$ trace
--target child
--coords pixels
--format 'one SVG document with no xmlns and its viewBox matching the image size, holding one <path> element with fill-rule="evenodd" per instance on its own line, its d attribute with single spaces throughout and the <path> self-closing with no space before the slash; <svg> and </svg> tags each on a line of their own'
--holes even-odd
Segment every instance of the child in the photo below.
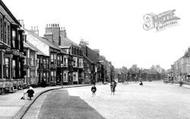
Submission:
<svg viewBox="0 0 190 119">
<path fill-rule="evenodd" d="M 33 98 L 34 92 L 34 91 L 32 87 L 30 86 L 28 90 L 27 91 L 28 96 L 31 101 L 32 96 Z"/>
<path fill-rule="evenodd" d="M 140 85 L 141 85 L 142 87 L 143 83 L 141 80 L 139 84 Z"/>
<path fill-rule="evenodd" d="M 93 97 L 94 96 L 97 89 L 96 90 L 95 84 L 94 84 L 91 89 L 92 93 Z"/>
</svg>

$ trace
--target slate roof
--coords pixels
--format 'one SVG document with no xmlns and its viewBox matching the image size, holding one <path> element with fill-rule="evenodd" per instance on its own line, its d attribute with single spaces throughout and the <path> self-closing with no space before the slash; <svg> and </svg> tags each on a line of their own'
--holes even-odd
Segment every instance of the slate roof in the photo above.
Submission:
<svg viewBox="0 0 190 119">
<path fill-rule="evenodd" d="M 47 39 L 43 37 L 41 37 L 34 33 L 29 30 L 25 29 L 23 30 L 25 30 L 31 34 L 38 39 L 49 46 L 49 47 L 59 50 L 63 53 L 67 53 L 63 51 L 62 51 L 59 46 L 51 42 Z"/>
<path fill-rule="evenodd" d="M 3 2 L 4 1 L 0 0 L 0 11 L 4 16 L 5 14 L 5 16 L 12 24 L 16 24 L 20 26 L 22 25 L 19 23 L 19 22 L 14 16 L 11 12 L 6 6 Z"/>
<path fill-rule="evenodd" d="M 84 59 L 85 59 L 91 63 L 94 63 L 92 60 L 85 55 L 83 54 Z"/>
<path fill-rule="evenodd" d="M 28 42 L 24 42 L 24 47 L 29 48 L 37 52 L 37 55 L 49 56 L 45 54 L 33 45 L 32 44 Z"/>
<path fill-rule="evenodd" d="M 79 47 L 79 45 L 68 38 L 66 37 L 62 38 L 64 37 L 61 38 L 61 43 L 60 48 L 68 48 L 72 46 L 73 45 Z"/>
<path fill-rule="evenodd" d="M 81 46 L 81 50 L 83 51 L 84 55 L 88 57 L 89 59 L 95 63 L 99 62 L 99 53 L 98 53 L 90 48 L 86 46 Z"/>
</svg>

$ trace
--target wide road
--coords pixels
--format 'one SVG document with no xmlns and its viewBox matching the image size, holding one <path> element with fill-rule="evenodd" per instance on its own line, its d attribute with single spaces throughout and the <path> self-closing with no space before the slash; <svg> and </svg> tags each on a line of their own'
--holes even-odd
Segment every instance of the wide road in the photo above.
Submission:
<svg viewBox="0 0 190 119">
<path fill-rule="evenodd" d="M 177 85 L 168 84 L 164 84 L 161 82 L 144 82 L 144 86 L 139 86 L 138 83 L 118 84 L 116 88 L 116 94 L 111 96 L 109 85 L 97 85 L 97 91 L 95 96 L 91 96 L 90 87 L 83 87 L 64 89 L 59 90 L 50 92 L 43 95 L 37 100 L 28 112 L 25 117 L 25 119 L 35 118 L 42 119 L 104 119 L 102 118 L 111 119 L 190 119 L 190 88 L 186 87 L 180 87 Z"/>
</svg>

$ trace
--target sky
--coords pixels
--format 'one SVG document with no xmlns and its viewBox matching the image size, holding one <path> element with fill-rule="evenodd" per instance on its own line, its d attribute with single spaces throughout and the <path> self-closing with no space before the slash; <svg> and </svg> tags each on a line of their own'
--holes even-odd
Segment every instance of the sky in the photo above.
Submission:
<svg viewBox="0 0 190 119">
<path fill-rule="evenodd" d="M 131 1 L 125 0 L 2 0 L 11 11 L 17 19 L 23 19 L 25 23 L 26 28 L 31 28 L 31 26 L 38 26 L 40 30 L 40 35 L 43 36 L 46 24 L 57 23 L 66 28 L 68 37 L 74 42 L 79 43 L 81 39 L 89 42 L 89 47 L 100 50 L 100 54 L 105 56 L 107 60 L 111 61 L 113 65 L 117 68 L 124 66 L 130 68 L 133 64 L 137 64 L 138 67 L 145 68 L 149 68 L 153 65 L 159 65 L 168 70 L 175 61 L 184 55 L 184 53 L 190 45 L 190 15 L 189 13 L 190 9 L 188 0 L 129 0 Z M 146 14 L 151 13 L 158 14 L 175 8 L 175 15 L 180 18 L 180 19 L 176 25 L 168 27 L 161 31 L 157 31 L 153 29 L 146 32 L 143 28 L 144 21 L 142 17 Z"/>
</svg>

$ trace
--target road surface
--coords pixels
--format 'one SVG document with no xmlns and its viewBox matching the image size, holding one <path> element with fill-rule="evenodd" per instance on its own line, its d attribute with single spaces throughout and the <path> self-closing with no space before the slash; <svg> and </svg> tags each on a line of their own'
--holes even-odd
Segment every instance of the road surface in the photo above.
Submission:
<svg viewBox="0 0 190 119">
<path fill-rule="evenodd" d="M 90 87 L 83 87 L 63 89 L 55 91 L 50 92 L 41 96 L 31 108 L 25 116 L 25 118 L 34 117 L 40 119 L 105 119 L 103 118 L 110 119 L 190 119 L 190 88 L 184 87 L 179 87 L 178 85 L 166 84 L 159 82 L 144 82 L 143 86 L 138 85 L 138 83 L 120 84 L 117 85 L 115 95 L 111 95 L 110 89 L 110 85 L 97 85 L 97 91 L 95 96 L 91 96 Z"/>
</svg>

